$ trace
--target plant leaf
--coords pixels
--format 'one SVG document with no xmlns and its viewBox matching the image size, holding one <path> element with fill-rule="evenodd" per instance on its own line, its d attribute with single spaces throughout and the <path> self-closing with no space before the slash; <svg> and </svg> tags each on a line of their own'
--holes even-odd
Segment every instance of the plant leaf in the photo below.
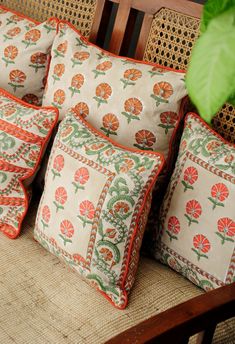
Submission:
<svg viewBox="0 0 235 344">
<path fill-rule="evenodd" d="M 202 33 L 206 31 L 207 27 L 211 20 L 224 12 L 228 10 L 232 7 L 235 6 L 235 0 L 207 0 L 207 1 L 204 6 L 203 11 L 202 19 L 201 22 L 201 26 L 200 28 Z"/>
<path fill-rule="evenodd" d="M 235 93 L 234 93 L 231 95 L 230 96 L 227 101 L 228 103 L 234 106 L 235 106 Z"/>
<path fill-rule="evenodd" d="M 186 85 L 190 96 L 193 102 L 198 109 L 201 116 L 206 122 L 210 123 L 212 118 L 228 99 L 230 95 L 235 92 L 235 34 L 235 6 L 233 8 L 212 20 L 211 21 L 206 32 L 199 38 L 194 47 L 192 53 L 188 71 L 186 78 Z"/>
</svg>

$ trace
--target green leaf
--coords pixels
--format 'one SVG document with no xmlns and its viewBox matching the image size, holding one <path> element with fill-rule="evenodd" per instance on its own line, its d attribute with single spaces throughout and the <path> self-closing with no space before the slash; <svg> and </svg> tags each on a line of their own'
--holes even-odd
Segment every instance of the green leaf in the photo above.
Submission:
<svg viewBox="0 0 235 344">
<path fill-rule="evenodd" d="M 197 41 L 193 50 L 186 79 L 186 85 L 191 99 L 199 111 L 201 116 L 206 122 L 210 123 L 212 118 L 228 99 L 230 95 L 235 92 L 235 43 L 235 6 L 233 8 L 214 19 L 209 24 L 208 29 Z"/>
<path fill-rule="evenodd" d="M 235 106 L 235 93 L 232 93 L 228 99 L 227 102 L 232 105 Z"/>
<path fill-rule="evenodd" d="M 205 4 L 203 9 L 203 13 L 201 23 L 201 31 L 202 33 L 205 32 L 211 20 L 224 12 L 228 10 L 232 7 L 235 6 L 235 0 L 208 0 Z"/>
</svg>

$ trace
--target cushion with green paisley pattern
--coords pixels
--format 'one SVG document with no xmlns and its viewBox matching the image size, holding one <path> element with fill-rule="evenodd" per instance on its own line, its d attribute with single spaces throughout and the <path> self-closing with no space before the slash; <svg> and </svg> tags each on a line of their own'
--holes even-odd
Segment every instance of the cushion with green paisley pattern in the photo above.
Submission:
<svg viewBox="0 0 235 344">
<path fill-rule="evenodd" d="M 11 238 L 15 238 L 20 232 L 22 222 L 26 214 L 28 208 L 30 188 L 29 187 L 38 168 L 45 146 L 58 119 L 58 111 L 54 108 L 41 108 L 33 106 L 15 98 L 4 90 L 0 89 L 0 230 Z"/>
<path fill-rule="evenodd" d="M 235 159 L 235 146 L 227 142 L 214 131 L 196 114 L 191 113 L 187 116 L 178 158 L 160 213 L 160 230 L 154 255 L 163 262 L 168 265 L 205 290 L 210 290 L 235 281 Z"/>
<path fill-rule="evenodd" d="M 110 301 L 118 308 L 122 309 L 126 307 L 127 301 L 127 295 L 133 284 L 139 257 L 139 251 L 151 201 L 151 191 L 164 162 L 163 156 L 159 153 L 123 147 L 105 136 L 92 127 L 81 117 L 71 110 L 62 122 L 54 142 L 47 169 L 45 187 L 38 211 L 35 229 L 35 239 L 41 243 L 45 248 L 67 263 L 89 281 Z"/>
</svg>

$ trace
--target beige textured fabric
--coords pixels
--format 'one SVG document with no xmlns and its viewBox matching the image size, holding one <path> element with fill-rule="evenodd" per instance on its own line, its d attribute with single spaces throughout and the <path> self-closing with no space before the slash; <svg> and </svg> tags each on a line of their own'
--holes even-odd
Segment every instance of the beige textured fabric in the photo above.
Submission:
<svg viewBox="0 0 235 344">
<path fill-rule="evenodd" d="M 55 257 L 45 250 L 33 240 L 32 235 L 37 203 L 31 205 L 28 218 L 23 227 L 23 234 L 16 240 L 10 240 L 0 234 L 0 343 L 9 344 L 13 343 L 20 344 L 82 344 L 103 343 L 112 336 L 155 314 L 200 294 L 204 293 L 181 276 L 162 265 L 142 257 L 136 281 L 127 309 L 122 311 L 114 308 L 100 295 L 77 275 L 65 266 Z M 230 324 L 224 324 L 214 343 L 231 344 L 235 343 L 234 325 Z"/>
</svg>

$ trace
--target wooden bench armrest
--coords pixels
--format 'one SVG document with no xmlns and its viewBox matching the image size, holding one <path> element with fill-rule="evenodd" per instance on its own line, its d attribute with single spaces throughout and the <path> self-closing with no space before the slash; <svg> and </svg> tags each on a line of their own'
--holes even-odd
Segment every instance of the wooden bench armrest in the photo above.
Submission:
<svg viewBox="0 0 235 344">
<path fill-rule="evenodd" d="M 235 316 L 235 282 L 230 285 L 224 286 L 194 298 L 154 316 L 125 331 L 108 341 L 106 344 L 149 343 L 170 343 L 177 339 L 177 343 L 187 343 L 187 339 L 194 334 L 207 329 L 214 328 L 216 324 L 229 318 Z"/>
</svg>

